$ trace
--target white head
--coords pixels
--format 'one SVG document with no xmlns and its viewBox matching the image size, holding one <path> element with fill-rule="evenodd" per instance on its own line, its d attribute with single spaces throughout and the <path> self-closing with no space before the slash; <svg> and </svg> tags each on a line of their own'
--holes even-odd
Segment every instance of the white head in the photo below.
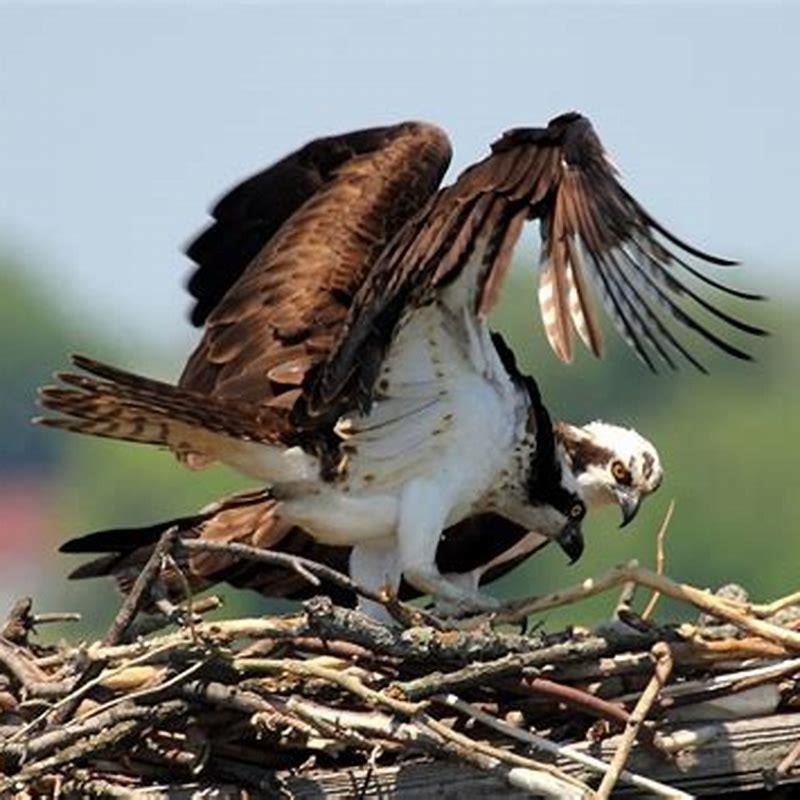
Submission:
<svg viewBox="0 0 800 800">
<path fill-rule="evenodd" d="M 615 503 L 621 507 L 624 526 L 634 518 L 643 499 L 659 487 L 664 476 L 657 450 L 651 443 L 634 430 L 597 421 L 579 428 L 561 422 L 556 427 L 556 437 L 563 448 L 565 459 L 578 484 L 580 496 L 589 508 Z"/>
</svg>

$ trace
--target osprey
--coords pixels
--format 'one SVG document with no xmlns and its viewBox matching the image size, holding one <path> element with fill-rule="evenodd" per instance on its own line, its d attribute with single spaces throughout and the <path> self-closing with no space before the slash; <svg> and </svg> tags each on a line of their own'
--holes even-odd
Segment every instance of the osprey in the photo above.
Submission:
<svg viewBox="0 0 800 800">
<path fill-rule="evenodd" d="M 144 527 L 99 531 L 68 541 L 60 548 L 61 552 L 106 554 L 75 569 L 70 576 L 73 580 L 112 575 L 125 592 L 130 588 L 164 531 L 175 526 L 184 538 L 244 544 L 257 548 L 317 561 L 347 574 L 353 548 L 321 544 L 301 528 L 284 522 L 276 512 L 278 504 L 267 489 L 237 493 L 207 506 L 198 513 Z M 656 449 L 634 431 L 598 422 L 579 428 L 562 422 L 553 426 L 561 465 L 570 472 L 579 496 L 589 509 L 612 503 L 621 505 L 624 526 L 630 522 L 643 499 L 660 487 L 663 475 Z M 535 531 L 530 531 L 494 513 L 476 515 L 445 529 L 435 555 L 438 569 L 450 579 L 472 589 L 501 577 L 546 545 L 551 540 Z M 186 580 L 194 593 L 223 581 L 240 588 L 248 588 L 269 597 L 304 599 L 321 590 L 311 586 L 294 570 L 245 561 L 223 553 L 197 552 L 180 557 L 181 576 L 168 568 L 162 576 L 163 588 L 175 602 L 183 597 Z M 336 584 L 325 583 L 323 590 L 341 605 L 353 605 L 356 596 Z M 403 582 L 398 595 L 405 600 L 420 595 Z M 361 603 L 374 615 L 382 616 L 372 603 Z M 397 590 L 397 576 L 386 576 L 388 585 Z"/>
<path fill-rule="evenodd" d="M 573 112 L 553 119 L 546 128 L 515 129 L 501 136 L 485 159 L 466 170 L 453 185 L 436 191 L 451 157 L 444 132 L 426 123 L 407 123 L 315 141 L 234 189 L 214 207 L 214 222 L 187 250 L 198 266 L 189 286 L 197 301 L 191 318 L 206 329 L 176 386 L 147 379 L 79 356 L 73 362 L 91 375 L 62 374 L 70 388 L 44 388 L 41 403 L 65 416 L 42 421 L 67 430 L 168 446 L 190 467 L 221 461 L 267 483 L 278 503 L 276 514 L 325 544 L 354 546 L 350 571 L 365 584 L 394 564 L 410 586 L 467 609 L 491 606 L 488 599 L 442 576 L 435 563 L 441 531 L 476 514 L 490 512 L 555 538 L 574 529 L 562 499 L 566 487 L 549 476 L 556 462 L 539 458 L 539 437 L 550 428 L 537 393 L 510 373 L 486 325 L 525 221 L 538 218 L 543 238 L 539 301 L 548 340 L 561 360 L 572 359 L 572 328 L 596 355 L 601 355 L 601 335 L 587 286 L 592 281 L 619 332 L 652 370 L 652 351 L 674 368 L 674 352 L 703 369 L 652 305 L 733 357 L 750 357 L 693 318 L 687 308 L 697 305 L 731 327 L 756 335 L 764 333 L 711 304 L 677 275 L 682 270 L 725 294 L 755 298 L 710 279 L 686 260 L 690 256 L 721 266 L 733 263 L 699 251 L 664 229 L 626 192 L 588 120 Z"/>
</svg>

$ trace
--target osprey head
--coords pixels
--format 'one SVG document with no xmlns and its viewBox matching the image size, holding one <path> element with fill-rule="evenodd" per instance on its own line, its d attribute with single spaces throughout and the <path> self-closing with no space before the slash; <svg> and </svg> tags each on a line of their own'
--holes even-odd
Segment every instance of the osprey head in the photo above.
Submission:
<svg viewBox="0 0 800 800">
<path fill-rule="evenodd" d="M 644 498 L 657 489 L 662 482 L 663 474 L 658 453 L 652 444 L 634 430 L 597 421 L 579 428 L 561 422 L 557 427 L 556 436 L 564 450 L 566 461 L 579 487 L 580 496 L 589 508 L 616 503 L 622 511 L 622 527 L 631 522 L 636 515 Z"/>
</svg>

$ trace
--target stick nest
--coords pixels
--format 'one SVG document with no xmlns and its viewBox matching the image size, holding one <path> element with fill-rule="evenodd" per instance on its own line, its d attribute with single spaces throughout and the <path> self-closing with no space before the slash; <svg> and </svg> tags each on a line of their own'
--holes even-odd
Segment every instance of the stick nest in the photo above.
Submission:
<svg viewBox="0 0 800 800">
<path fill-rule="evenodd" d="M 447 622 L 384 597 L 396 625 L 381 625 L 320 595 L 288 615 L 212 621 L 205 616 L 218 605 L 212 597 L 159 614 L 145 613 L 160 570 L 177 542 L 169 531 L 102 640 L 43 647 L 33 634 L 37 625 L 73 615 L 35 615 L 29 600 L 20 601 L 8 616 L 0 640 L 0 797 L 213 797 L 426 796 L 449 790 L 492 796 L 606 797 L 613 793 L 676 797 L 800 781 L 794 766 L 800 750 L 800 631 L 797 593 L 768 604 L 752 604 L 740 591 L 706 592 L 630 563 L 557 594 L 525 600 L 489 617 Z M 530 615 L 616 587 L 621 593 L 608 623 L 592 631 L 574 628 L 555 634 L 523 631 L 518 624 Z M 660 593 L 691 604 L 701 613 L 695 625 L 656 625 L 648 618 Z M 632 608 L 639 587 L 648 590 L 639 615 Z M 306 561 L 297 568 L 321 576 L 325 568 Z"/>
</svg>

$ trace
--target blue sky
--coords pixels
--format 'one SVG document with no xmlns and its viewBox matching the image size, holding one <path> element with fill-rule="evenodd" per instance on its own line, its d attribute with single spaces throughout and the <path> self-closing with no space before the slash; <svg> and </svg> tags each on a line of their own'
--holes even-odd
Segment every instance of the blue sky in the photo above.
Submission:
<svg viewBox="0 0 800 800">
<path fill-rule="evenodd" d="M 800 228 L 797 218 L 800 177 L 800 60 L 797 56 L 800 11 L 788 5 L 698 4 L 552 4 L 452 3 L 280 4 L 0 4 L 0 242 L 63 296 L 67 311 L 99 321 L 118 337 L 140 336 L 161 344 L 178 344 L 188 337 L 182 281 L 188 267 L 178 248 L 205 220 L 205 209 L 228 185 L 316 135 L 408 118 L 424 118 L 446 126 L 455 144 L 455 170 L 478 158 L 505 127 L 537 124 L 562 111 L 577 108 L 591 117 L 635 193 L 655 215 L 685 237 L 714 252 L 739 257 L 749 265 L 740 284 L 772 291 L 784 283 L 799 292 Z"/>
</svg>

